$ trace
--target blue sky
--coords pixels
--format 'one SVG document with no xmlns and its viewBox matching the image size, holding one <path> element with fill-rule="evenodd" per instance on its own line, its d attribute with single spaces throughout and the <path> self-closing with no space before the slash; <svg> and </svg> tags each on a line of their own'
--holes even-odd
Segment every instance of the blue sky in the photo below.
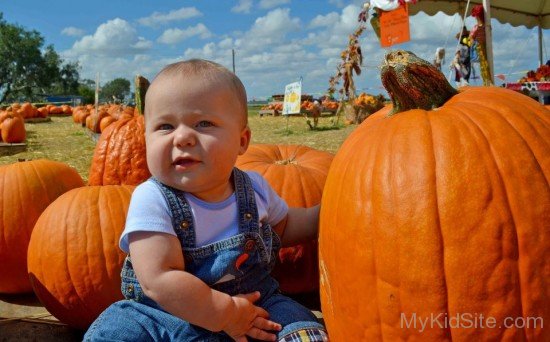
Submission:
<svg viewBox="0 0 550 342">
<path fill-rule="evenodd" d="M 150 79 L 165 65 L 181 59 L 202 58 L 214 60 L 232 69 L 232 49 L 235 50 L 236 72 L 246 86 L 249 99 L 261 99 L 284 92 L 285 85 L 303 78 L 303 93 L 320 96 L 327 90 L 329 77 L 333 75 L 339 62 L 340 51 L 346 47 L 348 35 L 357 27 L 357 16 L 364 1 L 315 0 L 247 0 L 167 1 L 163 0 L 113 1 L 98 0 L 91 2 L 56 0 L 2 0 L 0 7 L 6 21 L 39 31 L 44 37 L 47 45 L 52 44 L 65 60 L 72 61 L 78 60 L 81 66 L 81 77 L 95 79 L 98 72 L 101 84 L 118 77 L 132 80 L 134 75 L 141 74 Z M 507 74 L 507 81 L 517 81 L 527 70 L 538 68 L 537 30 L 501 24 L 493 20 L 495 74 Z M 449 63 L 456 45 L 455 35 L 460 29 L 460 16 L 448 16 L 441 13 L 431 17 L 421 13 L 410 18 L 411 42 L 394 46 L 412 51 L 430 62 L 438 47 L 446 47 L 447 55 L 443 70 L 449 76 Z M 364 58 L 364 72 L 355 79 L 358 90 L 373 94 L 385 93 L 379 80 L 378 67 L 386 50 L 380 47 L 371 27 L 368 24 L 361 41 Z M 544 30 L 544 60 L 549 59 L 550 30 Z M 475 21 L 467 17 L 466 24 L 470 29 Z M 472 84 L 480 84 L 479 80 L 473 80 Z"/>
</svg>

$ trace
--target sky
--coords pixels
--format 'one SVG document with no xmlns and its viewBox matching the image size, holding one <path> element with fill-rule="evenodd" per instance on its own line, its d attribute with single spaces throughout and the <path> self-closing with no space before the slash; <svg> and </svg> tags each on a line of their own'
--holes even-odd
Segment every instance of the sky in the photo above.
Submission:
<svg viewBox="0 0 550 342">
<path fill-rule="evenodd" d="M 92 2 L 57 0 L 0 0 L 0 10 L 7 22 L 40 32 L 45 39 L 45 46 L 52 45 L 65 61 L 79 61 L 81 78 L 96 80 L 99 75 L 100 86 L 116 78 L 125 78 L 133 82 L 134 75 L 139 74 L 151 80 L 165 65 L 182 59 L 201 58 L 213 60 L 233 70 L 233 51 L 235 56 L 235 71 L 246 87 L 249 100 L 262 100 L 284 92 L 285 85 L 302 79 L 302 92 L 318 97 L 326 93 L 329 78 L 334 75 L 340 60 L 340 52 L 346 47 L 348 38 L 358 25 L 357 17 L 364 1 L 324 0 L 234 0 L 176 1 L 156 0 L 112 1 L 96 0 Z M 495 74 L 504 74 L 507 82 L 515 82 L 529 70 L 535 70 L 539 63 L 537 30 L 503 24 L 492 19 Z M 429 61 L 433 60 L 437 47 L 445 47 L 446 55 L 443 71 L 450 80 L 450 62 L 457 43 L 454 35 L 460 30 L 461 16 L 448 16 L 442 13 L 432 16 L 420 13 L 410 17 L 411 41 L 390 48 L 408 50 Z M 369 23 L 360 41 L 363 54 L 363 72 L 354 78 L 358 91 L 376 95 L 384 92 L 379 76 L 379 66 L 387 49 L 382 49 Z M 543 30 L 544 61 L 549 60 L 550 30 Z M 470 29 L 476 22 L 469 16 L 464 23 Z M 473 79 L 470 84 L 481 85 L 481 80 Z M 497 85 L 503 83 L 496 78 Z"/>
</svg>

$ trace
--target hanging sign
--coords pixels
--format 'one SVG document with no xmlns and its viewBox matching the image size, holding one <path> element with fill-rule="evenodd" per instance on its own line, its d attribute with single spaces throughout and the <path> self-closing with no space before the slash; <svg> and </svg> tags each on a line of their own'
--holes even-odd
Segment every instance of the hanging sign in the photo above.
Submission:
<svg viewBox="0 0 550 342">
<path fill-rule="evenodd" d="M 285 86 L 285 90 L 283 108 L 282 113 L 283 115 L 294 114 L 300 113 L 301 97 L 301 82 L 295 82 L 289 84 Z"/>
<path fill-rule="evenodd" d="M 408 42 L 410 39 L 409 18 L 407 5 L 405 4 L 394 10 L 388 11 L 380 11 L 380 42 L 382 47 L 390 47 L 397 44 Z"/>
</svg>

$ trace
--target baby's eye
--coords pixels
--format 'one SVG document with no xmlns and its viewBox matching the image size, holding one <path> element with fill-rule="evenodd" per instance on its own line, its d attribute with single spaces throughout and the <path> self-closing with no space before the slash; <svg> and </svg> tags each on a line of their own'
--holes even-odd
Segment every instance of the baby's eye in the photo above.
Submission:
<svg viewBox="0 0 550 342">
<path fill-rule="evenodd" d="M 197 127 L 208 127 L 213 126 L 213 123 L 209 121 L 203 120 L 204 121 L 200 121 L 197 125 Z"/>
<path fill-rule="evenodd" d="M 170 124 L 161 124 L 158 126 L 158 130 L 163 130 L 161 131 L 168 130 L 169 130 L 173 128 L 174 127 Z"/>
</svg>

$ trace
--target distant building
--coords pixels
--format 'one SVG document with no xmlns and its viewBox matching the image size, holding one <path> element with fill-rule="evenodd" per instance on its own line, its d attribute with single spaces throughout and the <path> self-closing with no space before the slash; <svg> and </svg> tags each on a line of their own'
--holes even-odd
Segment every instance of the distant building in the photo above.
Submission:
<svg viewBox="0 0 550 342">
<path fill-rule="evenodd" d="M 78 106 L 83 104 L 83 98 L 82 96 L 72 95 L 60 95 L 56 96 L 45 96 L 45 99 L 47 102 L 65 104 L 69 104 L 72 106 Z"/>
</svg>

